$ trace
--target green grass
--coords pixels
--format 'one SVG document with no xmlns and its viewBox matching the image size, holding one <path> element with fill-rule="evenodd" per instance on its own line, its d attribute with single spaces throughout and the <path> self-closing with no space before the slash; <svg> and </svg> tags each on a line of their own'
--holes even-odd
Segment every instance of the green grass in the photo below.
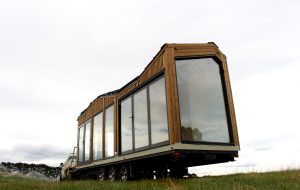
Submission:
<svg viewBox="0 0 300 190">
<path fill-rule="evenodd" d="M 290 170 L 288 171 L 261 173 L 235 174 L 233 175 L 209 177 L 176 180 L 172 179 L 160 180 L 147 180 L 123 182 L 119 181 L 115 182 L 104 181 L 106 182 L 94 181 L 68 181 L 60 182 L 42 181 L 19 177 L 0 177 L 0 190 L 39 190 L 96 190 L 105 189 L 112 190 L 116 189 L 129 190 L 136 189 L 141 190 L 145 189 L 158 190 L 162 189 L 175 190 L 193 189 L 214 190 L 236 190 L 240 189 L 245 190 L 264 190 L 269 189 L 273 190 L 300 189 L 300 170 Z"/>
</svg>

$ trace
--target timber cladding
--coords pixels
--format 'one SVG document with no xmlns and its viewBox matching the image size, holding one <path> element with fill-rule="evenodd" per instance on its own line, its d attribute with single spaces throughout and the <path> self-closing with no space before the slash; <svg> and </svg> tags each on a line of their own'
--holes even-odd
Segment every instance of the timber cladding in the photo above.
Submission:
<svg viewBox="0 0 300 190">
<path fill-rule="evenodd" d="M 81 114 L 78 118 L 78 126 L 85 122 L 104 110 L 105 108 L 114 103 L 115 121 L 115 139 L 117 139 L 119 122 L 118 117 L 118 102 L 122 99 L 130 95 L 145 84 L 154 79 L 159 75 L 163 74 L 165 78 L 166 96 L 167 110 L 170 144 L 181 143 L 180 109 L 179 104 L 178 89 L 176 77 L 176 71 L 175 60 L 178 58 L 207 57 L 213 57 L 214 59 L 218 59 L 222 66 L 224 72 L 225 88 L 229 109 L 231 122 L 233 141 L 234 145 L 239 145 L 238 134 L 234 108 L 232 94 L 231 90 L 228 70 L 227 66 L 226 57 L 213 42 L 203 44 L 165 44 L 140 75 L 123 87 L 113 92 L 102 95 L 95 99 Z M 115 140 L 115 150 L 117 150 L 117 143 Z"/>
<path fill-rule="evenodd" d="M 114 102 L 114 97 L 116 96 L 109 96 L 105 97 L 99 97 L 92 102 L 91 103 L 88 107 L 78 118 L 78 126 L 80 126 L 80 125 L 93 117 L 104 110 L 107 106 L 112 105 Z"/>
<path fill-rule="evenodd" d="M 151 65 L 145 69 L 145 70 L 141 75 L 139 79 L 139 84 L 141 84 L 153 77 L 153 76 L 163 69 L 162 57 L 160 55 L 155 61 L 151 62 Z"/>
</svg>

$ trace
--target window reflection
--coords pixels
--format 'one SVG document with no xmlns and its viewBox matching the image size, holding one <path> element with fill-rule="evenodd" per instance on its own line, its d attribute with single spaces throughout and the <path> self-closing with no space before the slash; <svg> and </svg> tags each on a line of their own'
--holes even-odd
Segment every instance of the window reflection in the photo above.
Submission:
<svg viewBox="0 0 300 190">
<path fill-rule="evenodd" d="M 84 138 L 83 134 L 84 136 L 84 126 L 82 125 L 79 129 L 79 146 L 78 150 L 79 156 L 78 155 L 79 161 L 80 162 L 84 161 L 83 160 L 84 148 L 83 150 L 84 145 L 84 141 L 83 136 Z"/>
<path fill-rule="evenodd" d="M 165 85 L 165 79 L 161 78 L 149 86 L 150 106 L 151 127 L 151 140 L 152 144 L 155 144 L 160 142 L 167 141 L 169 138 L 168 133 L 167 112 L 166 100 Z"/>
<path fill-rule="evenodd" d="M 148 126 L 147 107 L 147 93 L 146 89 L 143 89 L 133 96 L 134 100 L 134 124 L 135 142 L 135 146 L 136 150 L 138 148 L 144 147 L 149 145 Z"/>
<path fill-rule="evenodd" d="M 93 138 L 94 158 L 94 160 L 102 159 L 102 126 L 103 114 L 101 113 L 94 117 L 93 124 L 94 127 L 93 136 L 94 134 Z"/>
<path fill-rule="evenodd" d="M 89 161 L 90 159 L 90 141 L 91 129 L 90 131 L 91 127 L 91 122 L 87 122 L 89 123 L 86 123 L 85 128 L 85 152 L 84 150 L 85 154 L 85 161 Z"/>
<path fill-rule="evenodd" d="M 182 140 L 187 141 L 197 141 L 218 142 L 229 143 L 229 137 L 226 114 L 220 74 L 219 65 L 211 58 L 206 58 L 204 59 L 199 59 L 177 60 L 176 63 L 177 77 L 179 96 L 180 108 L 181 124 Z"/>
<path fill-rule="evenodd" d="M 131 97 L 130 97 L 125 100 L 121 102 L 121 146 L 122 152 L 124 152 L 132 150 L 132 110 L 131 108 L 132 104 Z"/>
<path fill-rule="evenodd" d="M 136 149 L 148 147 L 150 146 L 149 141 L 150 133 L 151 135 L 151 146 L 160 143 L 165 142 L 169 140 L 169 136 L 167 114 L 166 94 L 165 89 L 165 77 L 160 77 L 134 94 L 130 96 L 126 99 L 121 101 L 121 151 L 124 152 L 130 151 Z M 134 134 L 134 146 L 133 143 L 133 138 L 132 134 Z"/>
<path fill-rule="evenodd" d="M 113 105 L 106 109 L 105 116 L 106 117 L 105 122 L 105 157 L 113 157 L 114 155 L 114 114 Z"/>
</svg>

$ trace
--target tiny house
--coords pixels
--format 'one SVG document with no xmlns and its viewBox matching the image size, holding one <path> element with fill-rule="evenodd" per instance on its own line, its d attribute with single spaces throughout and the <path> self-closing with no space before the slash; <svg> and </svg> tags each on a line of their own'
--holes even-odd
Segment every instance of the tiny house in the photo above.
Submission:
<svg viewBox="0 0 300 190">
<path fill-rule="evenodd" d="M 199 44 L 165 44 L 147 66 L 141 74 L 119 89 L 98 96 L 78 117 L 78 135 L 76 176 L 81 178 L 88 177 L 94 177 L 100 180 L 108 179 L 112 180 L 119 179 L 126 180 L 131 177 L 140 178 L 157 178 L 169 176 L 174 177 L 182 177 L 187 174 L 187 167 L 234 161 L 240 149 L 237 127 L 226 57 L 215 44 L 211 43 Z"/>
</svg>

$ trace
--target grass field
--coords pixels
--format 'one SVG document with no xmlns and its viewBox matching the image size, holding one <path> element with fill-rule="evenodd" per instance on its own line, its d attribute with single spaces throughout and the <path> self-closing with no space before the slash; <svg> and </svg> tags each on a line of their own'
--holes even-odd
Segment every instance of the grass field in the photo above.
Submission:
<svg viewBox="0 0 300 190">
<path fill-rule="evenodd" d="M 264 190 L 269 189 L 273 190 L 300 189 L 300 170 L 291 170 L 287 171 L 262 173 L 234 174 L 235 175 L 219 176 L 177 180 L 173 179 L 159 180 L 151 180 L 133 181 L 123 182 L 119 181 L 115 182 L 104 181 L 106 182 L 94 181 L 69 181 L 61 182 L 41 181 L 19 177 L 0 176 L 0 190 L 66 190 L 94 190 L 107 189 L 111 190 L 118 189 L 129 190 L 136 189 L 141 190 L 145 189 L 161 190 L 159 189 L 180 190 L 188 189 L 219 190 L 235 190 L 239 189 L 246 190 Z"/>
</svg>

